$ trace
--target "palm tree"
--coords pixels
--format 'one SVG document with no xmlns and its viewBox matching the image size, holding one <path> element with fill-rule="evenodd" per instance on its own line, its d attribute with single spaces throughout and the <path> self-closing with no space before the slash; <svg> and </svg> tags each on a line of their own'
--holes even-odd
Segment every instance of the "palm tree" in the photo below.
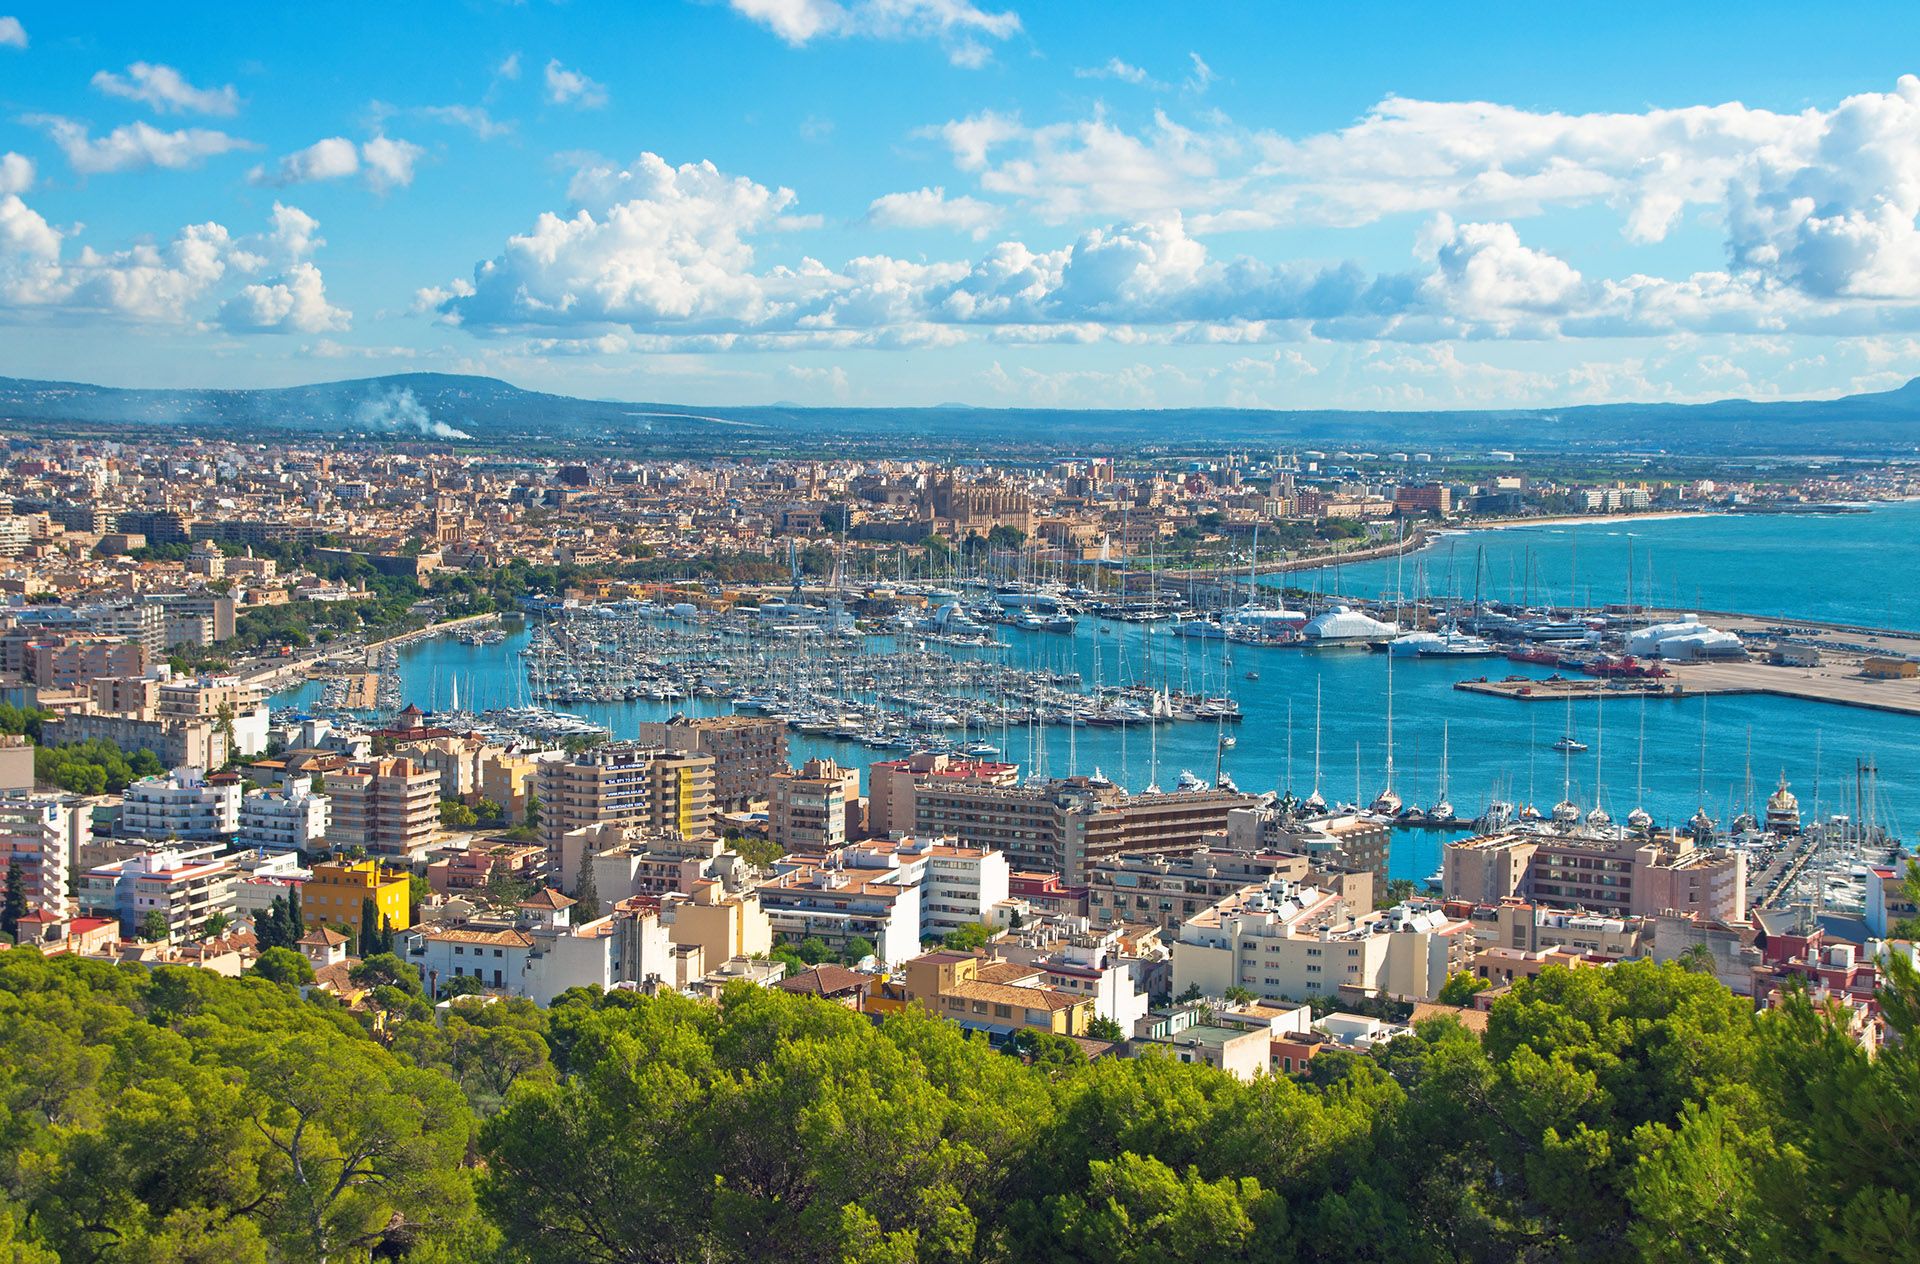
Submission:
<svg viewBox="0 0 1920 1264">
<path fill-rule="evenodd" d="M 1716 972 L 1716 957 L 1710 946 L 1704 943 L 1696 943 L 1684 950 L 1676 959 L 1683 969 L 1695 973 L 1712 974 Z"/>
</svg>

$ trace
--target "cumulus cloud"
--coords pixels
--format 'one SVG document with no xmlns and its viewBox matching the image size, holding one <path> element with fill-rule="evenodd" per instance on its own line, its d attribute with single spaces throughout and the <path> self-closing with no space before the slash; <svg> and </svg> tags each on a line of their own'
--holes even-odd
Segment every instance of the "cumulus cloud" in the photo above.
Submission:
<svg viewBox="0 0 1920 1264">
<path fill-rule="evenodd" d="M 198 167 L 208 158 L 257 147 L 253 143 L 216 130 L 190 128 L 166 132 L 142 121 L 122 126 L 103 136 L 93 138 L 86 123 L 56 115 L 30 115 L 24 120 L 44 127 L 76 173 L 91 175 L 131 170 L 150 166 L 178 170 Z"/>
<path fill-rule="evenodd" d="M 105 251 L 72 243 L 81 230 L 54 228 L 15 193 L 0 195 L 0 311 L 7 320 L 87 316 L 142 323 L 192 325 L 216 298 L 222 285 L 260 271 L 277 260 L 286 264 L 285 274 L 260 285 L 244 285 L 217 314 L 229 328 L 343 328 L 347 314 L 325 303 L 318 271 L 301 259 L 319 245 L 316 222 L 299 209 L 276 203 L 266 232 L 238 239 L 225 226 L 211 222 L 187 225 L 165 242 L 142 242 L 121 250 Z"/>
<path fill-rule="evenodd" d="M 0 16 L 0 48 L 25 49 L 28 45 L 28 36 L 22 24 L 16 16 Z"/>
<path fill-rule="evenodd" d="M 895 40 L 930 38 L 942 41 L 953 64 L 975 69 L 992 59 L 988 40 L 1003 41 L 1022 29 L 1018 15 L 1011 10 L 994 12 L 967 0 L 728 0 L 734 11 L 767 28 L 788 44 L 799 47 L 821 38 L 869 38 Z"/>
<path fill-rule="evenodd" d="M 328 137 L 287 155 L 271 166 L 256 166 L 249 174 L 250 182 L 263 186 L 278 187 L 343 179 L 363 173 L 367 185 L 378 193 L 411 184 L 414 168 L 425 149 L 408 141 L 379 136 L 359 145 L 345 137 Z"/>
<path fill-rule="evenodd" d="M 415 165 L 425 151 L 422 147 L 406 141 L 382 136 L 377 136 L 363 144 L 361 152 L 366 165 L 368 184 L 377 192 L 410 185 L 413 179 Z"/>
<path fill-rule="evenodd" d="M 217 317 L 226 330 L 237 333 L 321 333 L 347 329 L 351 314 L 327 302 L 321 271 L 311 263 L 300 263 L 291 267 L 284 275 L 244 287 L 222 305 Z"/>
<path fill-rule="evenodd" d="M 104 70 L 95 73 L 91 81 L 93 87 L 104 94 L 145 104 L 157 113 L 191 113 L 230 117 L 238 112 L 240 101 L 236 88 L 230 84 L 215 88 L 196 88 L 176 69 L 165 65 L 134 61 L 123 75 Z"/>
<path fill-rule="evenodd" d="M 969 196 L 948 197 L 942 187 L 927 187 L 916 191 L 888 194 L 872 201 L 868 214 L 870 221 L 879 226 L 921 229 L 942 228 L 969 234 L 977 240 L 984 238 L 1000 218 L 999 210 L 990 204 Z"/>
<path fill-rule="evenodd" d="M 956 341 L 1232 345 L 1318 340 L 1426 345 L 1472 340 L 1776 335 L 1889 336 L 1920 332 L 1920 80 L 1903 79 L 1892 93 L 1853 96 L 1832 109 L 1781 115 L 1730 106 L 1629 115 L 1557 116 L 1477 103 L 1385 102 L 1349 129 L 1294 141 L 1216 126 L 1192 130 L 1160 112 L 1146 129 L 1126 129 L 1105 118 L 1040 126 L 990 111 L 932 129 L 958 168 L 996 201 L 936 185 L 875 198 L 866 221 L 887 228 L 944 228 L 986 243 L 960 258 L 906 260 L 873 253 L 837 262 L 804 256 L 770 267 L 756 255 L 758 238 L 818 221 L 796 213 L 796 194 L 696 163 L 676 167 L 649 153 L 630 166 L 588 165 L 573 176 L 566 208 L 547 213 L 464 279 L 418 292 L 417 308 L 484 335 L 534 334 L 555 346 L 582 347 L 613 334 L 634 350 L 788 349 L 943 345 Z M 1677 276 L 1600 274 L 1529 239 L 1527 220 L 1553 207 L 1611 207 L 1628 242 L 1658 241 L 1694 206 L 1726 234 L 1725 264 Z M 1368 224 L 1394 215 L 1408 224 L 1404 266 L 1271 259 L 1211 245 L 1232 227 Z M 1065 231 L 996 239 L 1001 200 L 1018 203 Z"/>
<path fill-rule="evenodd" d="M 546 95 L 549 102 L 560 105 L 571 105 L 581 109 L 597 109 L 606 105 L 608 99 L 605 86 L 579 72 L 567 68 L 557 59 L 551 59 L 546 65 L 544 73 Z"/>
<path fill-rule="evenodd" d="M 0 196 L 24 193 L 31 187 L 35 174 L 34 163 L 24 156 L 10 151 L 0 155 Z"/>
<path fill-rule="evenodd" d="M 342 137 L 332 137 L 323 139 L 285 156 L 271 168 L 257 166 L 248 176 L 253 184 L 279 187 L 351 177 L 360 170 L 359 149 L 352 140 Z"/>
</svg>

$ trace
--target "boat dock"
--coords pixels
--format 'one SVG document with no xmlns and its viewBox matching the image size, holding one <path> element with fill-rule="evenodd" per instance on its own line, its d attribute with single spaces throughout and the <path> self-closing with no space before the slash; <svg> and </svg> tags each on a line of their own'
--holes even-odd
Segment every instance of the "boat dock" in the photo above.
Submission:
<svg viewBox="0 0 1920 1264">
<path fill-rule="evenodd" d="M 1501 679 L 1478 678 L 1456 682 L 1455 690 L 1526 701 L 1557 701 L 1631 697 L 1676 698 L 1695 692 L 1673 679 L 1616 678 L 1610 679 L 1576 678 L 1538 678 L 1511 676 Z"/>
</svg>

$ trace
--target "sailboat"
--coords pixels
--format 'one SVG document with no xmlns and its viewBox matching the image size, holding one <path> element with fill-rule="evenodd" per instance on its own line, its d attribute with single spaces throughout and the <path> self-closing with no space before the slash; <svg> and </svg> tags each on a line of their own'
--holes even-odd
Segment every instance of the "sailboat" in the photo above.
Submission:
<svg viewBox="0 0 1920 1264">
<path fill-rule="evenodd" d="M 1398 815 L 1403 807 L 1401 797 L 1394 791 L 1393 670 L 1393 656 L 1387 657 L 1386 750 L 1385 786 L 1370 806 L 1371 813 L 1391 818 Z"/>
<path fill-rule="evenodd" d="M 1567 700 L 1567 726 L 1565 735 L 1553 742 L 1553 749 L 1569 754 L 1585 752 L 1589 747 L 1575 737 L 1573 719 L 1573 699 L 1569 693 Z"/>
<path fill-rule="evenodd" d="M 1321 713 L 1322 681 L 1316 676 L 1315 732 L 1314 739 L 1314 771 L 1312 791 L 1302 806 L 1309 813 L 1320 813 L 1325 811 L 1327 805 L 1321 789 L 1322 745 Z"/>
<path fill-rule="evenodd" d="M 1455 811 L 1448 797 L 1448 773 L 1450 724 L 1443 721 L 1443 746 L 1436 800 L 1427 810 L 1426 819 L 1433 824 L 1446 824 L 1454 821 Z"/>
</svg>

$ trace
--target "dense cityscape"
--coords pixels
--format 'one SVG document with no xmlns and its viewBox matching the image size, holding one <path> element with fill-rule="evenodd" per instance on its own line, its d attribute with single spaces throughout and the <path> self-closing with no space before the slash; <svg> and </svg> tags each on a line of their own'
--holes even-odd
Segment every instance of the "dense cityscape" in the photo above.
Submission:
<svg viewBox="0 0 1920 1264">
<path fill-rule="evenodd" d="M 963 0 L 676 0 L 636 9 L 504 6 L 257 16 L 245 31 L 182 12 L 0 14 L 12 114 L 0 123 L 0 1203 L 0 1260 L 12 1264 L 969 1264 L 1509 1264 L 1864 1264 L 1920 1258 L 1920 1108 L 1920 463 L 1912 170 L 1920 86 L 1883 47 L 1916 21 L 1889 9 L 1871 41 L 1780 9 L 1806 59 L 1789 72 L 1692 11 L 1653 24 L 1720 68 L 1658 108 L 1613 76 L 1646 48 L 1611 22 L 1520 31 L 1475 15 L 1004 8 Z M 1418 59 L 1357 28 L 1397 25 Z"/>
</svg>

